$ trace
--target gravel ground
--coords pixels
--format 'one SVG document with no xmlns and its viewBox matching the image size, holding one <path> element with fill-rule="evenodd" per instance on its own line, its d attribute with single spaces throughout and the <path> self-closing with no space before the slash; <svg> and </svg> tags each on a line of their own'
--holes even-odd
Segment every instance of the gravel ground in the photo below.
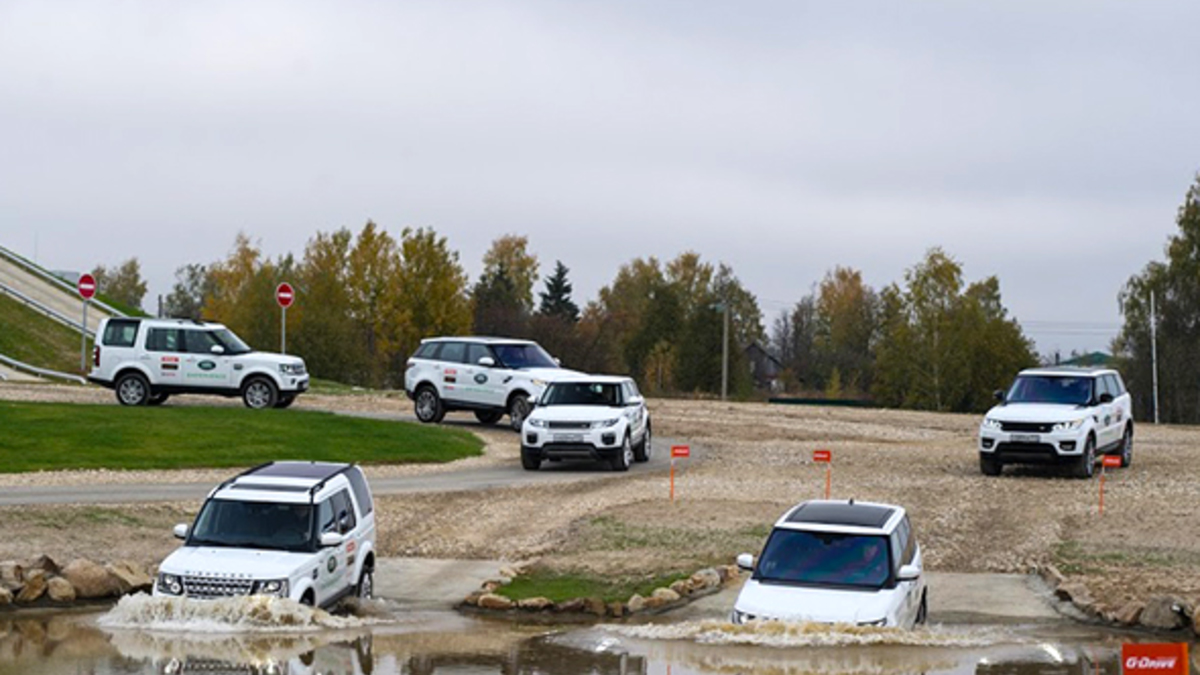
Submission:
<svg viewBox="0 0 1200 675">
<path fill-rule="evenodd" d="M 1109 474 L 1105 515 L 1097 514 L 1099 480 L 1081 481 L 1044 469 L 1007 469 L 999 479 L 981 476 L 974 448 L 978 416 L 909 412 L 662 400 L 651 403 L 657 437 L 688 439 L 703 455 L 677 476 L 677 502 L 669 503 L 667 474 L 633 470 L 623 480 L 379 498 L 380 549 L 386 555 L 536 560 L 548 567 L 610 573 L 649 573 L 729 560 L 739 552 L 758 550 L 771 522 L 789 505 L 823 494 L 825 468 L 809 461 L 814 448 L 833 451 L 833 496 L 899 503 L 909 510 L 930 569 L 951 572 L 1027 572 L 1051 564 L 1089 586 L 1101 609 L 1119 607 L 1127 600 L 1172 592 L 1195 604 L 1200 598 L 1200 527 L 1194 515 L 1200 502 L 1200 428 L 1143 425 L 1138 429 L 1133 467 Z M 0 560 L 42 550 L 59 557 L 158 559 L 175 547 L 168 528 L 196 505 L 127 507 L 54 507 L 0 511 Z M 0 477 L 0 484 L 216 480 L 230 472 L 73 472 Z M 326 396 L 302 396 L 297 407 L 376 413 L 408 413 L 410 404 L 404 397 L 365 395 Z M 112 403 L 111 392 L 75 387 L 0 385 L 0 398 Z M 512 432 L 470 425 L 487 440 L 486 455 L 457 464 L 517 463 L 518 441 Z M 371 468 L 372 475 L 418 473 L 431 467 Z M 182 397 L 179 405 L 239 404 L 218 399 Z"/>
</svg>

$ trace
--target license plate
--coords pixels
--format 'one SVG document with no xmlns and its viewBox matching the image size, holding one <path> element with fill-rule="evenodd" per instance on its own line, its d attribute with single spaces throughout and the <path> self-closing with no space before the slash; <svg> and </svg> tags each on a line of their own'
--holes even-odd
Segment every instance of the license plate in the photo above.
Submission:
<svg viewBox="0 0 1200 675">
<path fill-rule="evenodd" d="M 1040 436 L 1036 434 L 1013 434 L 1011 438 L 1013 442 L 1020 443 L 1036 443 L 1040 442 Z"/>
<path fill-rule="evenodd" d="M 554 434 L 554 442 L 573 443 L 583 442 L 583 434 Z"/>
</svg>

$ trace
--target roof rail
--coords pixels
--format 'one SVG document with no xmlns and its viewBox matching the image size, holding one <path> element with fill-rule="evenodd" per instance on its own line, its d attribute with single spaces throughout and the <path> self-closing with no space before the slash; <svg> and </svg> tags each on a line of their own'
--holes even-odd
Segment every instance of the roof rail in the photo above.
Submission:
<svg viewBox="0 0 1200 675">
<path fill-rule="evenodd" d="M 310 488 L 310 501 L 315 498 L 315 494 L 325 487 L 328 481 L 345 472 L 354 467 L 354 464 L 346 463 L 337 470 L 321 479 Z"/>
<path fill-rule="evenodd" d="M 233 483 L 238 479 L 275 464 L 274 460 L 253 467 L 242 472 L 228 479 L 220 484 L 215 491 L 219 491 Z"/>
</svg>

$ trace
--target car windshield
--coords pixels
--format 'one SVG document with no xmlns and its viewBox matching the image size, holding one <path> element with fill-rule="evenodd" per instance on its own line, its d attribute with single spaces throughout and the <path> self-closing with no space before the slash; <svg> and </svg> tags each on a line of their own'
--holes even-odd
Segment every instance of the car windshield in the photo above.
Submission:
<svg viewBox="0 0 1200 675">
<path fill-rule="evenodd" d="M 558 368 L 558 364 L 537 344 L 494 344 L 490 346 L 502 366 L 513 369 L 538 368 Z"/>
<path fill-rule="evenodd" d="M 1011 403 L 1041 403 L 1086 406 L 1091 401 L 1093 379 L 1089 377 L 1037 375 L 1026 375 L 1017 377 L 1004 402 Z"/>
<path fill-rule="evenodd" d="M 755 578 L 761 581 L 803 585 L 825 585 L 879 588 L 886 584 L 890 575 L 889 547 L 885 536 L 801 531 L 776 528 L 765 546 L 755 571 Z"/>
<path fill-rule="evenodd" d="M 539 402 L 539 406 L 571 405 L 620 406 L 619 385 L 614 383 L 582 382 L 558 382 L 550 385 L 545 392 Z"/>
<path fill-rule="evenodd" d="M 313 506 L 306 503 L 269 503 L 234 500 L 211 499 L 206 502 L 196 520 L 187 540 L 190 545 L 279 550 L 300 552 L 313 550 Z"/>
<path fill-rule="evenodd" d="M 222 329 L 214 332 L 214 337 L 224 346 L 226 354 L 234 355 L 248 353 L 253 350 L 235 334 L 227 328 Z"/>
</svg>

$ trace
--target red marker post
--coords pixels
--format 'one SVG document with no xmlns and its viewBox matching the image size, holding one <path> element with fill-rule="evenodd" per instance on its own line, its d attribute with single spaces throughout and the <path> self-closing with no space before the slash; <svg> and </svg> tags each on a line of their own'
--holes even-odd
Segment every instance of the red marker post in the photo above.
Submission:
<svg viewBox="0 0 1200 675">
<path fill-rule="evenodd" d="M 670 499 L 673 504 L 675 491 L 674 489 L 675 465 L 677 458 L 690 458 L 690 446 L 684 445 L 671 446 L 670 482 Z"/>
<path fill-rule="evenodd" d="M 77 283 L 77 289 L 83 301 L 81 328 L 81 372 L 87 373 L 87 312 L 90 301 L 94 296 L 96 292 L 96 282 L 93 276 L 85 273 L 81 275 Z"/>
<path fill-rule="evenodd" d="M 286 355 L 286 314 L 287 308 L 293 304 L 295 297 L 295 293 L 293 288 L 288 282 L 283 282 L 278 285 L 275 293 L 275 297 L 277 302 L 281 308 L 281 353 Z"/>
<path fill-rule="evenodd" d="M 813 453 L 813 463 L 826 463 L 825 500 L 830 499 L 831 491 L 832 452 L 828 450 L 815 450 Z"/>
<path fill-rule="evenodd" d="M 1106 473 L 1107 467 L 1118 468 L 1121 466 L 1121 458 L 1118 456 L 1113 456 L 1105 455 L 1102 460 L 1102 467 L 1099 490 L 1099 514 L 1102 516 L 1104 512 L 1104 500 Z"/>
</svg>

